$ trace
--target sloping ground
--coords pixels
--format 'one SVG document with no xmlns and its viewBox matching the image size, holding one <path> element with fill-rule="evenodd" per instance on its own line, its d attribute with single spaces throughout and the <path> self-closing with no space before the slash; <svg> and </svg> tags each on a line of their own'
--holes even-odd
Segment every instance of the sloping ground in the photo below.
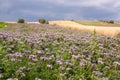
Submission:
<svg viewBox="0 0 120 80">
<path fill-rule="evenodd" d="M 49 23 L 53 25 L 59 25 L 60 26 L 69 28 L 74 29 L 81 30 L 90 31 L 94 31 L 95 28 L 96 32 L 102 34 L 107 35 L 114 36 L 120 33 L 120 27 L 111 27 L 99 26 L 101 27 L 93 26 L 88 26 L 82 25 L 78 23 L 71 21 L 50 21 Z"/>
<path fill-rule="evenodd" d="M 72 20 L 75 22 L 79 23 L 83 25 L 90 26 L 97 26 L 97 27 L 101 26 L 112 27 L 116 27 L 114 26 L 120 27 L 120 23 L 118 22 L 114 22 L 114 24 L 112 23 L 109 22 L 111 21 L 106 21 L 94 20 Z"/>
</svg>

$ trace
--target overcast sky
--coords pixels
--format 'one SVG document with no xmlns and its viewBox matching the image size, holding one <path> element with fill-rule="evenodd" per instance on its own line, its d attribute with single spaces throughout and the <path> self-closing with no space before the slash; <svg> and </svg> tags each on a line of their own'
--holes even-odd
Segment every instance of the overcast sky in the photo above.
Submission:
<svg viewBox="0 0 120 80">
<path fill-rule="evenodd" d="M 101 19 L 116 20 L 120 21 L 120 0 L 0 0 L 0 21 L 15 21 L 19 18 L 23 18 L 27 21 L 36 21 L 40 18 L 44 18 L 50 20 L 68 19 L 94 19 L 92 20 Z"/>
</svg>

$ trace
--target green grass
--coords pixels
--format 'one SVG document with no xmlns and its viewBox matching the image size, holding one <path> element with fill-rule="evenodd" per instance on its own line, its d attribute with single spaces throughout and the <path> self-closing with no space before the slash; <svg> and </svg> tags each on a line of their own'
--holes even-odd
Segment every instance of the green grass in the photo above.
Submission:
<svg viewBox="0 0 120 80">
<path fill-rule="evenodd" d="M 6 27 L 4 26 L 8 24 L 4 22 L 0 22 L 0 28 Z"/>
<path fill-rule="evenodd" d="M 83 25 L 94 26 L 107 26 L 114 27 L 115 26 L 120 27 L 120 23 L 115 22 L 114 24 L 103 22 L 96 20 L 76 20 L 74 21 Z"/>
</svg>

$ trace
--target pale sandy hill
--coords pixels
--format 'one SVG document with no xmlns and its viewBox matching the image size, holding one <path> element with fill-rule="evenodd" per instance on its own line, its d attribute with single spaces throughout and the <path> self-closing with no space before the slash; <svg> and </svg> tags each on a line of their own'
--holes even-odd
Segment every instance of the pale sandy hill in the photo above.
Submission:
<svg viewBox="0 0 120 80">
<path fill-rule="evenodd" d="M 111 27 L 99 26 L 101 27 L 93 26 L 88 26 L 82 25 L 78 23 L 71 21 L 51 21 L 48 23 L 55 25 L 55 24 L 61 26 L 61 27 L 65 27 L 73 29 L 81 30 L 90 31 L 94 31 L 95 28 L 96 32 L 101 34 L 113 36 L 118 35 L 116 34 L 120 33 L 120 27 Z"/>
</svg>

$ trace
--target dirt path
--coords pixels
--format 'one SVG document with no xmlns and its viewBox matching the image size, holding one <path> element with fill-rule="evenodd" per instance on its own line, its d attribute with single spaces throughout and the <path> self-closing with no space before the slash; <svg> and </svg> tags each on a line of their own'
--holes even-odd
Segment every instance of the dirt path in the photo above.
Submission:
<svg viewBox="0 0 120 80">
<path fill-rule="evenodd" d="M 69 28 L 74 29 L 81 30 L 90 31 L 94 31 L 95 28 L 96 32 L 101 34 L 113 36 L 118 35 L 116 34 L 120 33 L 120 27 L 111 27 L 99 26 L 101 27 L 93 26 L 85 26 L 75 22 L 71 21 L 52 21 L 48 22 L 51 24 L 55 24 L 60 26 Z"/>
</svg>

